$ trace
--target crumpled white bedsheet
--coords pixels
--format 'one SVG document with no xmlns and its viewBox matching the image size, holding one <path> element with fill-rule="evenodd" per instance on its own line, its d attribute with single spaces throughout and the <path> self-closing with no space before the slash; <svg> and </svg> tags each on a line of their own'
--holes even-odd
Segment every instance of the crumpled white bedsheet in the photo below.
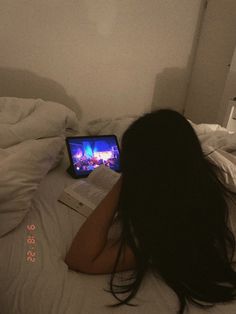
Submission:
<svg viewBox="0 0 236 314">
<path fill-rule="evenodd" d="M 34 193 L 43 177 L 47 174 L 49 170 L 56 166 L 62 157 L 62 151 L 64 147 L 64 136 L 68 130 L 76 132 L 78 127 L 78 121 L 74 113 L 63 105 L 56 103 L 48 102 L 41 100 L 2 97 L 0 100 L 0 196 L 0 237 L 14 229 L 22 220 L 27 213 Z"/>
<path fill-rule="evenodd" d="M 78 131 L 78 120 L 75 113 L 62 104 L 50 101 L 45 101 L 41 99 L 29 99 L 9 97 L 0 97 L 0 147 L 5 148 L 11 146 L 29 139 L 35 139 L 53 137 L 61 135 L 65 135 L 68 131 Z"/>
</svg>

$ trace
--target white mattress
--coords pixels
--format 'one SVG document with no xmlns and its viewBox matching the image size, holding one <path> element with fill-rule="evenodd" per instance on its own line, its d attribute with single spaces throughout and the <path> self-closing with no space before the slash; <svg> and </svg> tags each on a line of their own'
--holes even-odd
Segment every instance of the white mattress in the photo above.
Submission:
<svg viewBox="0 0 236 314">
<path fill-rule="evenodd" d="M 0 239 L 0 314 L 88 314 L 113 313 L 172 314 L 176 313 L 178 303 L 175 294 L 160 280 L 156 279 L 151 275 L 147 275 L 135 301 L 139 306 L 135 307 L 123 306 L 113 309 L 105 306 L 115 301 L 111 294 L 104 291 L 107 286 L 109 275 L 87 275 L 68 270 L 67 266 L 63 261 L 72 240 L 85 218 L 76 212 L 57 201 L 58 197 L 65 186 L 74 181 L 66 173 L 67 162 L 65 158 L 60 166 L 50 172 L 41 183 L 33 201 L 31 209 L 21 224 L 17 228 Z M 216 306 L 206 312 L 195 307 L 190 307 L 189 314 L 200 313 L 213 313 L 236 314 L 236 302 L 229 304 Z M 30 245 L 26 242 L 27 236 L 27 230 L 26 225 L 34 224 L 37 228 L 31 233 L 35 235 L 36 243 L 35 247 L 36 257 L 35 262 L 27 262 L 26 258 Z"/>
</svg>

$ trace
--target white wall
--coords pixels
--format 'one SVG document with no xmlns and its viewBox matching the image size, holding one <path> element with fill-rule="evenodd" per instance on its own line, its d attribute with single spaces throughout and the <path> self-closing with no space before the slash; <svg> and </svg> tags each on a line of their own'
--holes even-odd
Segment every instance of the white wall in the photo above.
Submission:
<svg viewBox="0 0 236 314">
<path fill-rule="evenodd" d="M 191 63 L 192 49 L 202 1 L 198 0 L 43 0 L 1 0 L 0 18 L 1 22 L 0 35 L 0 87 L 0 96 L 34 97 L 53 98 L 62 102 L 70 102 L 72 106 L 79 106 L 84 121 L 95 118 L 117 116 L 125 114 L 141 113 L 154 107 L 170 106 L 182 111 Z M 179 94 L 177 98 L 169 101 L 168 96 L 171 88 L 164 89 L 168 80 Z"/>
<path fill-rule="evenodd" d="M 208 0 L 208 5 L 204 19 L 199 43 L 192 74 L 191 82 L 189 87 L 186 105 L 185 115 L 197 123 L 221 123 L 224 117 L 224 114 L 220 108 L 226 80 L 234 49 L 236 42 L 236 0 Z"/>
<path fill-rule="evenodd" d="M 230 100 L 235 99 L 236 101 L 236 48 L 235 48 L 229 71 L 224 89 L 224 90 L 220 106 L 219 114 L 218 118 L 219 122 L 223 124 L 223 126 L 227 126 L 228 121 L 231 108 L 230 101 Z M 234 126 L 235 128 L 235 124 L 234 122 Z"/>
</svg>

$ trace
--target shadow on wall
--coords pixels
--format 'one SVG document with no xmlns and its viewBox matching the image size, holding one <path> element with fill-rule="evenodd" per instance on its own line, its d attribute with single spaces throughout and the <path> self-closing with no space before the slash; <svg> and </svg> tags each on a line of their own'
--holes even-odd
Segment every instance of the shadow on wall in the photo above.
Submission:
<svg viewBox="0 0 236 314">
<path fill-rule="evenodd" d="M 58 83 L 52 80 L 38 75 L 32 72 L 26 70 L 16 69 L 12 68 L 0 67 L 0 97 L 7 97 L 30 98 L 40 98 L 46 101 L 52 101 L 60 103 L 65 105 L 75 112 L 78 118 L 81 119 L 82 114 L 81 109 L 79 105 L 75 99 L 67 94 L 65 88 Z"/>
<path fill-rule="evenodd" d="M 195 57 L 197 49 L 202 27 L 205 14 L 206 2 L 202 0 L 201 4 L 195 30 L 193 37 L 193 42 L 186 67 L 182 68 L 174 67 L 169 68 L 165 68 L 162 72 L 157 74 L 156 77 L 154 90 L 151 108 L 153 110 L 160 108 L 171 108 L 178 111 L 184 115 L 187 103 L 187 98 L 189 85 L 191 77 L 192 68 L 194 64 Z"/>
<path fill-rule="evenodd" d="M 152 110 L 160 108 L 170 108 L 178 111 L 181 113 L 183 113 L 189 77 L 189 71 L 186 67 L 186 69 L 176 68 L 168 68 L 164 69 L 161 73 L 156 76 L 154 92 L 152 102 Z"/>
<path fill-rule="evenodd" d="M 228 75 L 226 82 L 225 87 L 222 98 L 218 115 L 218 123 L 224 125 L 222 126 L 226 126 L 228 122 L 228 119 L 230 114 L 231 108 L 229 105 L 229 100 L 236 98 L 236 71 L 233 71 L 231 70 Z"/>
</svg>

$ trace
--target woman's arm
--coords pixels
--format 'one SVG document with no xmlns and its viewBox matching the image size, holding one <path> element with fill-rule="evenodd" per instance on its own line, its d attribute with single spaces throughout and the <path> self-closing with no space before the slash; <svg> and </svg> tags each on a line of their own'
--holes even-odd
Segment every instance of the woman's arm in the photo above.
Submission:
<svg viewBox="0 0 236 314">
<path fill-rule="evenodd" d="M 65 261 L 70 268 L 81 272 L 99 274 L 112 272 L 119 248 L 120 243 L 109 241 L 107 240 L 109 229 L 112 223 L 116 211 L 119 198 L 121 182 L 121 177 L 110 191 L 88 218 L 77 233 L 66 256 Z M 127 270 L 133 268 L 135 265 L 135 259 L 130 247 L 124 247 L 124 253 L 117 267 L 117 271 Z"/>
</svg>

